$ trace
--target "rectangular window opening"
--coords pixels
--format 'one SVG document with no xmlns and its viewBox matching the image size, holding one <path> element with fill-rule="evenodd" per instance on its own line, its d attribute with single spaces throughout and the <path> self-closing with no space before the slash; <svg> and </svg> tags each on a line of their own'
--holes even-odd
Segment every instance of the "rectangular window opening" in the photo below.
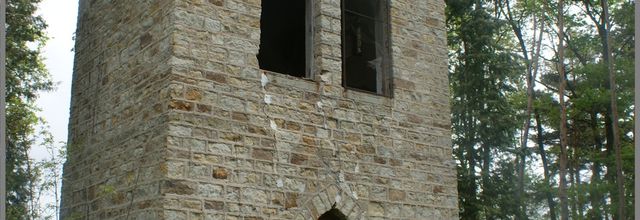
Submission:
<svg viewBox="0 0 640 220">
<path fill-rule="evenodd" d="M 297 77 L 305 77 L 310 78 L 311 69 L 311 42 L 312 32 L 310 23 L 311 13 L 310 0 L 262 0 L 262 12 L 260 20 L 261 35 L 260 38 L 260 48 L 257 56 L 260 69 L 289 75 Z"/>
<path fill-rule="evenodd" d="M 389 35 L 389 19 L 388 0 L 342 0 L 342 34 L 343 86 L 347 88 L 365 91 L 387 96 L 391 95 L 391 70 Z"/>
</svg>

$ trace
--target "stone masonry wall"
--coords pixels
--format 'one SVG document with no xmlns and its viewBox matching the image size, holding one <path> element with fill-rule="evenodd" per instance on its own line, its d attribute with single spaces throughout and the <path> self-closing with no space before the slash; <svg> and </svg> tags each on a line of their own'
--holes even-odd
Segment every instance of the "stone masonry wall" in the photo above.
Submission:
<svg viewBox="0 0 640 220">
<path fill-rule="evenodd" d="M 260 0 L 141 0 L 135 2 L 116 0 L 81 0 L 78 28 L 70 134 L 70 157 L 65 169 L 62 216 L 74 219 L 316 219 L 334 204 L 350 219 L 458 219 L 455 165 L 452 160 L 447 71 L 447 53 L 444 20 L 444 2 L 439 0 L 391 0 L 391 15 L 393 74 L 393 97 L 387 97 L 346 90 L 341 85 L 340 0 L 314 0 L 314 79 L 304 79 L 259 70 L 257 56 L 260 39 Z"/>
<path fill-rule="evenodd" d="M 68 159 L 64 168 L 61 218 L 66 219 L 124 219 L 147 215 L 149 220 L 161 215 L 160 205 L 150 204 L 160 199 L 159 186 L 164 177 L 159 168 L 166 155 L 167 116 L 162 107 L 168 99 L 157 94 L 168 84 L 171 68 L 167 63 L 172 58 L 171 49 L 174 19 L 171 15 L 174 1 L 166 0 L 136 0 L 133 8 L 131 1 L 81 0 L 79 5 L 78 26 L 76 34 L 75 56 L 69 136 Z M 145 211 L 137 213 L 140 208 Z"/>
</svg>

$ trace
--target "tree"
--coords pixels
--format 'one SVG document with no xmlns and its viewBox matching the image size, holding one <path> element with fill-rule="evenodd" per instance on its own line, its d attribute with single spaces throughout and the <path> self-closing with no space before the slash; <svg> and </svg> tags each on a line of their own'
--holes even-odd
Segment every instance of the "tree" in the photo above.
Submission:
<svg viewBox="0 0 640 220">
<path fill-rule="evenodd" d="M 62 179 L 62 168 L 63 164 L 66 159 L 66 148 L 61 145 L 56 144 L 48 126 L 42 126 L 38 135 L 39 143 L 39 147 L 43 148 L 47 151 L 48 157 L 40 160 L 29 159 L 28 165 L 31 169 L 33 176 L 29 183 L 31 195 L 28 205 L 28 218 L 33 219 L 58 219 L 60 200 L 60 186 Z M 55 198 L 52 202 L 44 198 Z"/>
<path fill-rule="evenodd" d="M 632 104 L 629 92 L 633 93 L 633 85 L 629 82 L 633 80 L 632 60 L 633 35 L 632 7 L 633 3 L 626 1 L 584 1 L 577 1 L 577 6 L 581 7 L 581 14 L 585 19 L 581 23 L 579 19 L 567 29 L 574 29 L 572 36 L 565 37 L 569 49 L 578 59 L 580 65 L 575 71 L 579 78 L 575 82 L 576 88 L 583 96 L 574 98 L 575 113 L 586 112 L 590 115 L 589 119 L 592 140 L 594 144 L 593 153 L 586 155 L 591 163 L 591 180 L 588 184 L 591 209 L 586 213 L 590 219 L 602 219 L 610 215 L 615 219 L 632 219 L 626 211 L 631 209 L 626 199 L 632 194 L 624 191 L 631 179 L 626 179 L 624 173 L 630 174 L 629 165 L 625 165 L 624 155 L 625 147 L 634 142 L 632 138 L 624 135 L 633 130 L 632 126 L 625 126 L 627 120 L 634 121 L 630 113 Z M 634 150 L 628 147 L 628 151 Z"/>
<path fill-rule="evenodd" d="M 454 156 L 458 162 L 458 178 L 459 202 L 461 209 L 460 217 L 464 219 L 500 219 L 509 218 L 515 215 L 517 208 L 513 201 L 515 189 L 512 185 L 514 169 L 511 163 L 511 159 L 500 156 L 512 149 L 517 123 L 509 100 L 514 85 L 519 83 L 516 74 L 521 70 L 520 61 L 512 51 L 513 42 L 506 38 L 502 38 L 508 30 L 505 22 L 492 14 L 493 2 L 481 1 L 447 0 L 447 11 L 448 42 L 450 50 L 450 71 L 449 75 L 452 91 L 452 115 Z"/>
<path fill-rule="evenodd" d="M 560 151 L 559 190 L 558 194 L 560 199 L 561 215 L 561 220 L 568 220 L 569 218 L 567 186 L 566 174 L 568 158 L 567 151 L 568 142 L 567 141 L 568 137 L 567 132 L 567 111 L 565 101 L 565 94 L 566 80 L 564 58 L 564 35 L 563 37 L 564 29 L 564 0 L 559 0 L 557 12 L 558 22 L 557 24 L 558 28 L 558 37 L 559 41 L 558 46 L 558 57 L 557 68 L 559 75 L 559 83 L 558 96 L 560 104 L 560 113 L 561 117 L 560 126 Z"/>
<path fill-rule="evenodd" d="M 619 119 L 617 106 L 616 85 L 616 75 L 612 53 L 610 33 L 611 31 L 611 24 L 609 21 L 609 8 L 607 0 L 601 0 L 602 14 L 602 22 L 604 27 L 599 32 L 602 39 L 602 43 L 604 62 L 606 63 L 609 76 L 610 106 L 612 114 L 611 115 L 611 123 L 613 140 L 612 144 L 615 152 L 616 180 L 618 193 L 617 197 L 618 205 L 619 206 L 617 211 L 618 219 L 626 219 L 625 214 L 625 208 L 624 179 L 622 172 L 622 164 L 620 144 L 620 134 L 618 120 Z"/>
<path fill-rule="evenodd" d="M 529 153 L 528 152 L 529 133 L 531 124 L 531 116 L 533 112 L 533 105 L 535 97 L 534 89 L 535 85 L 535 81 L 539 68 L 539 60 L 545 23 L 538 15 L 534 8 L 539 6 L 536 1 L 521 4 L 520 10 L 513 9 L 510 0 L 506 0 L 500 7 L 502 13 L 506 18 L 518 43 L 521 57 L 526 67 L 524 76 L 526 84 L 526 107 L 520 139 L 520 148 L 517 152 L 518 170 L 518 177 L 517 188 L 515 196 L 516 202 L 518 206 L 517 219 L 527 219 L 526 209 L 526 205 L 523 198 L 525 193 L 525 177 L 526 159 Z M 531 17 L 533 25 L 533 33 L 530 40 L 531 48 L 527 44 L 527 40 L 523 30 L 528 22 L 525 18 Z M 551 210 L 551 219 L 555 219 L 555 213 Z M 549 207 L 553 207 L 553 203 L 549 202 Z"/>
<path fill-rule="evenodd" d="M 452 119 L 454 158 L 458 161 L 460 215 L 462 219 L 499 219 L 554 218 L 558 212 L 562 219 L 633 219 L 633 150 L 634 136 L 633 91 L 634 40 L 633 1 L 621 0 L 593 1 L 581 0 L 571 1 L 549 0 L 532 1 L 512 0 L 489 1 L 469 0 L 448 0 L 446 9 L 450 56 L 450 79 L 452 94 Z M 506 137 L 519 133 L 520 139 Z M 532 117 L 536 127 L 531 129 Z M 541 62 L 534 61 L 539 57 Z"/>
<path fill-rule="evenodd" d="M 7 77 L 6 86 L 7 150 L 7 219 L 21 219 L 28 218 L 28 201 L 34 195 L 29 187 L 34 178 L 33 174 L 29 172 L 28 160 L 28 151 L 34 144 L 35 127 L 39 122 L 36 112 L 35 102 L 38 92 L 49 90 L 53 87 L 50 77 L 43 64 L 39 50 L 46 40 L 44 31 L 46 25 L 41 17 L 35 15 L 37 3 L 41 0 L 8 0 L 7 4 L 6 19 L 6 41 L 7 45 L 6 52 L 6 65 Z"/>
</svg>

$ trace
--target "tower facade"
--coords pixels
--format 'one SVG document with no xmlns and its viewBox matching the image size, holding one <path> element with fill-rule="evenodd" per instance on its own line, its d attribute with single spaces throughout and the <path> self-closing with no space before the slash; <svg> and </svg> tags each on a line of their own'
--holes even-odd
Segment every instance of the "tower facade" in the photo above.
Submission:
<svg viewBox="0 0 640 220">
<path fill-rule="evenodd" d="M 69 157 L 64 169 L 61 217 L 65 219 L 411 219 L 458 219 L 455 165 L 451 157 L 451 142 L 444 1 L 438 0 L 104 0 L 80 0 L 69 134 Z"/>
</svg>

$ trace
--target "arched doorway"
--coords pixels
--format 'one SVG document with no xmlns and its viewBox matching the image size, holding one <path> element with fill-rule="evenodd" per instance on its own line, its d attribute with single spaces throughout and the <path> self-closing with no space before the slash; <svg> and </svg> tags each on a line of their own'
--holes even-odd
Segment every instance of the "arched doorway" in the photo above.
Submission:
<svg viewBox="0 0 640 220">
<path fill-rule="evenodd" d="M 321 215 L 318 219 L 319 220 L 347 220 L 347 217 L 338 209 L 334 207 L 331 208 L 331 209 Z"/>
</svg>

